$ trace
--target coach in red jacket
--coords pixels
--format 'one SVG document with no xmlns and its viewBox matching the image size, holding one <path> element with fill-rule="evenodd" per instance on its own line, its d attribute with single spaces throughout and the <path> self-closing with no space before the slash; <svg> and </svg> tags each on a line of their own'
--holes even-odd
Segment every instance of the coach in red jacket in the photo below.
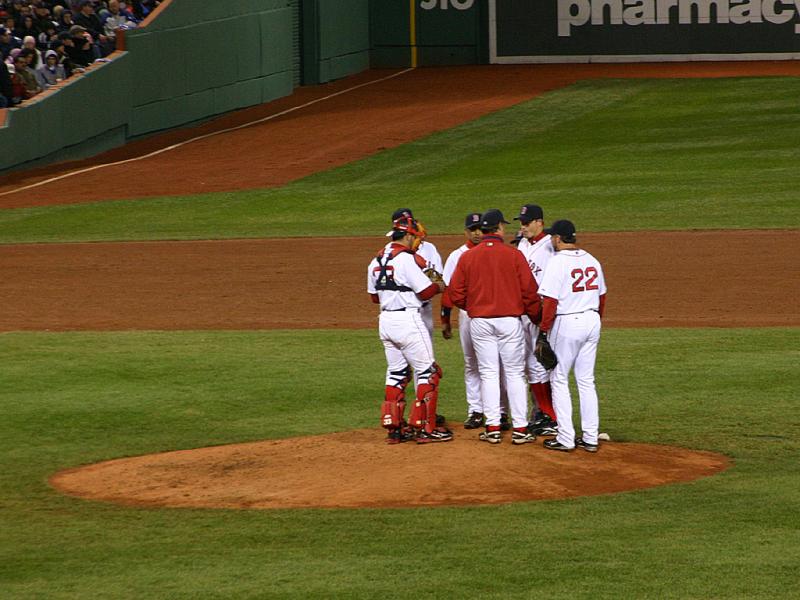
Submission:
<svg viewBox="0 0 800 600">
<path fill-rule="evenodd" d="M 479 436 L 482 441 L 497 443 L 501 441 L 500 418 L 500 374 L 502 365 L 513 425 L 512 444 L 522 444 L 534 441 L 535 437 L 527 431 L 527 389 L 525 375 L 525 341 L 520 316 L 526 313 L 534 323 L 539 323 L 541 306 L 536 283 L 522 254 L 513 247 L 504 244 L 505 224 L 509 224 L 500 210 L 492 209 L 483 213 L 481 224 L 483 235 L 481 243 L 463 254 L 452 277 L 448 290 L 452 303 L 467 312 L 471 319 L 470 330 L 477 356 L 486 421 L 486 431 Z"/>
</svg>

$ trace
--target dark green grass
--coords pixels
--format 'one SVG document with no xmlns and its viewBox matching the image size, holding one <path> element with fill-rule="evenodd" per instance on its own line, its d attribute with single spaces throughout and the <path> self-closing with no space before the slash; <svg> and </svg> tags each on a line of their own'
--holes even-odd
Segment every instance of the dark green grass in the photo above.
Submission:
<svg viewBox="0 0 800 600">
<path fill-rule="evenodd" d="M 406 145 L 278 189 L 0 211 L 0 243 L 35 241 L 234 238 L 241 237 L 373 235 L 383 232 L 393 209 L 410 205 L 433 233 L 459 231 L 463 214 L 496 206 L 512 214 L 523 203 L 536 200 L 546 208 L 548 218 L 572 218 L 583 231 L 704 228 L 794 228 L 800 225 L 800 170 L 796 169 L 800 159 L 800 80 L 793 78 L 746 78 L 713 80 L 587 81 Z"/>
<path fill-rule="evenodd" d="M 800 592 L 797 575 L 800 556 L 800 514 L 797 510 L 800 390 L 800 329 L 663 330 L 609 330 L 603 333 L 598 369 L 603 429 L 617 439 L 672 444 L 722 452 L 736 459 L 732 470 L 697 482 L 611 496 L 488 507 L 394 510 L 231 511 L 225 510 L 131 509 L 59 496 L 46 485 L 47 476 L 59 469 L 109 458 L 157 451 L 374 426 L 382 388 L 383 356 L 375 332 L 292 331 L 288 332 L 0 334 L 0 595 L 4 598 L 276 598 L 412 596 L 416 597 L 733 598 L 796 597 Z M 458 342 L 436 342 L 443 368 L 443 411 L 451 417 L 464 418 Z M 437 448 L 419 448 L 422 457 Z"/>
</svg>

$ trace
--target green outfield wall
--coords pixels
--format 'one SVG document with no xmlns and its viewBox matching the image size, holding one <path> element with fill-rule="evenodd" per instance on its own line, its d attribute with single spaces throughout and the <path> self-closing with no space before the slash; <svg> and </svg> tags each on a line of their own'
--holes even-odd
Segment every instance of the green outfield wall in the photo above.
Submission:
<svg viewBox="0 0 800 600">
<path fill-rule="evenodd" d="M 372 43 L 372 65 L 378 67 L 399 67 L 488 63 L 488 12 L 485 0 L 370 0 L 370 27 Z"/>
<path fill-rule="evenodd" d="M 303 84 L 325 83 L 370 68 L 370 43 L 369 0 L 302 0 L 303 54 Z"/>
</svg>

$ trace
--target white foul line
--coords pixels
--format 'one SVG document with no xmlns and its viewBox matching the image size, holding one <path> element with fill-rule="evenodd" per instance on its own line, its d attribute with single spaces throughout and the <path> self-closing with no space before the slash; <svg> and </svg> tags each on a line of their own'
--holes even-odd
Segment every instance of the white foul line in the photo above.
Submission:
<svg viewBox="0 0 800 600">
<path fill-rule="evenodd" d="M 108 167 L 115 166 L 150 158 L 181 147 L 188 144 L 218 135 L 238 130 L 269 121 L 276 118 L 310 106 L 315 104 L 353 91 L 357 89 L 394 78 L 414 70 L 412 67 L 385 77 L 360 84 L 282 111 L 257 120 L 233 127 L 209 133 L 186 140 L 160 149 L 144 155 L 115 162 L 101 164 L 67 173 L 8 191 L 0 192 L 0 196 L 9 195 L 38 187 L 74 176 Z"/>
</svg>

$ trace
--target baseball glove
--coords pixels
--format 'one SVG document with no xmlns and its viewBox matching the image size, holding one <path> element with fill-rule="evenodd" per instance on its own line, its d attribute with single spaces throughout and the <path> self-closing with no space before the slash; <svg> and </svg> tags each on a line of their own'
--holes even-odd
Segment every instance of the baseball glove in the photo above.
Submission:
<svg viewBox="0 0 800 600">
<path fill-rule="evenodd" d="M 442 275 L 433 268 L 428 268 L 423 271 L 426 276 L 430 279 L 432 283 L 444 283 Z"/>
<path fill-rule="evenodd" d="M 548 371 L 553 369 L 558 363 L 557 357 L 548 340 L 545 332 L 540 332 L 536 342 L 534 353 L 536 360 Z"/>
</svg>

